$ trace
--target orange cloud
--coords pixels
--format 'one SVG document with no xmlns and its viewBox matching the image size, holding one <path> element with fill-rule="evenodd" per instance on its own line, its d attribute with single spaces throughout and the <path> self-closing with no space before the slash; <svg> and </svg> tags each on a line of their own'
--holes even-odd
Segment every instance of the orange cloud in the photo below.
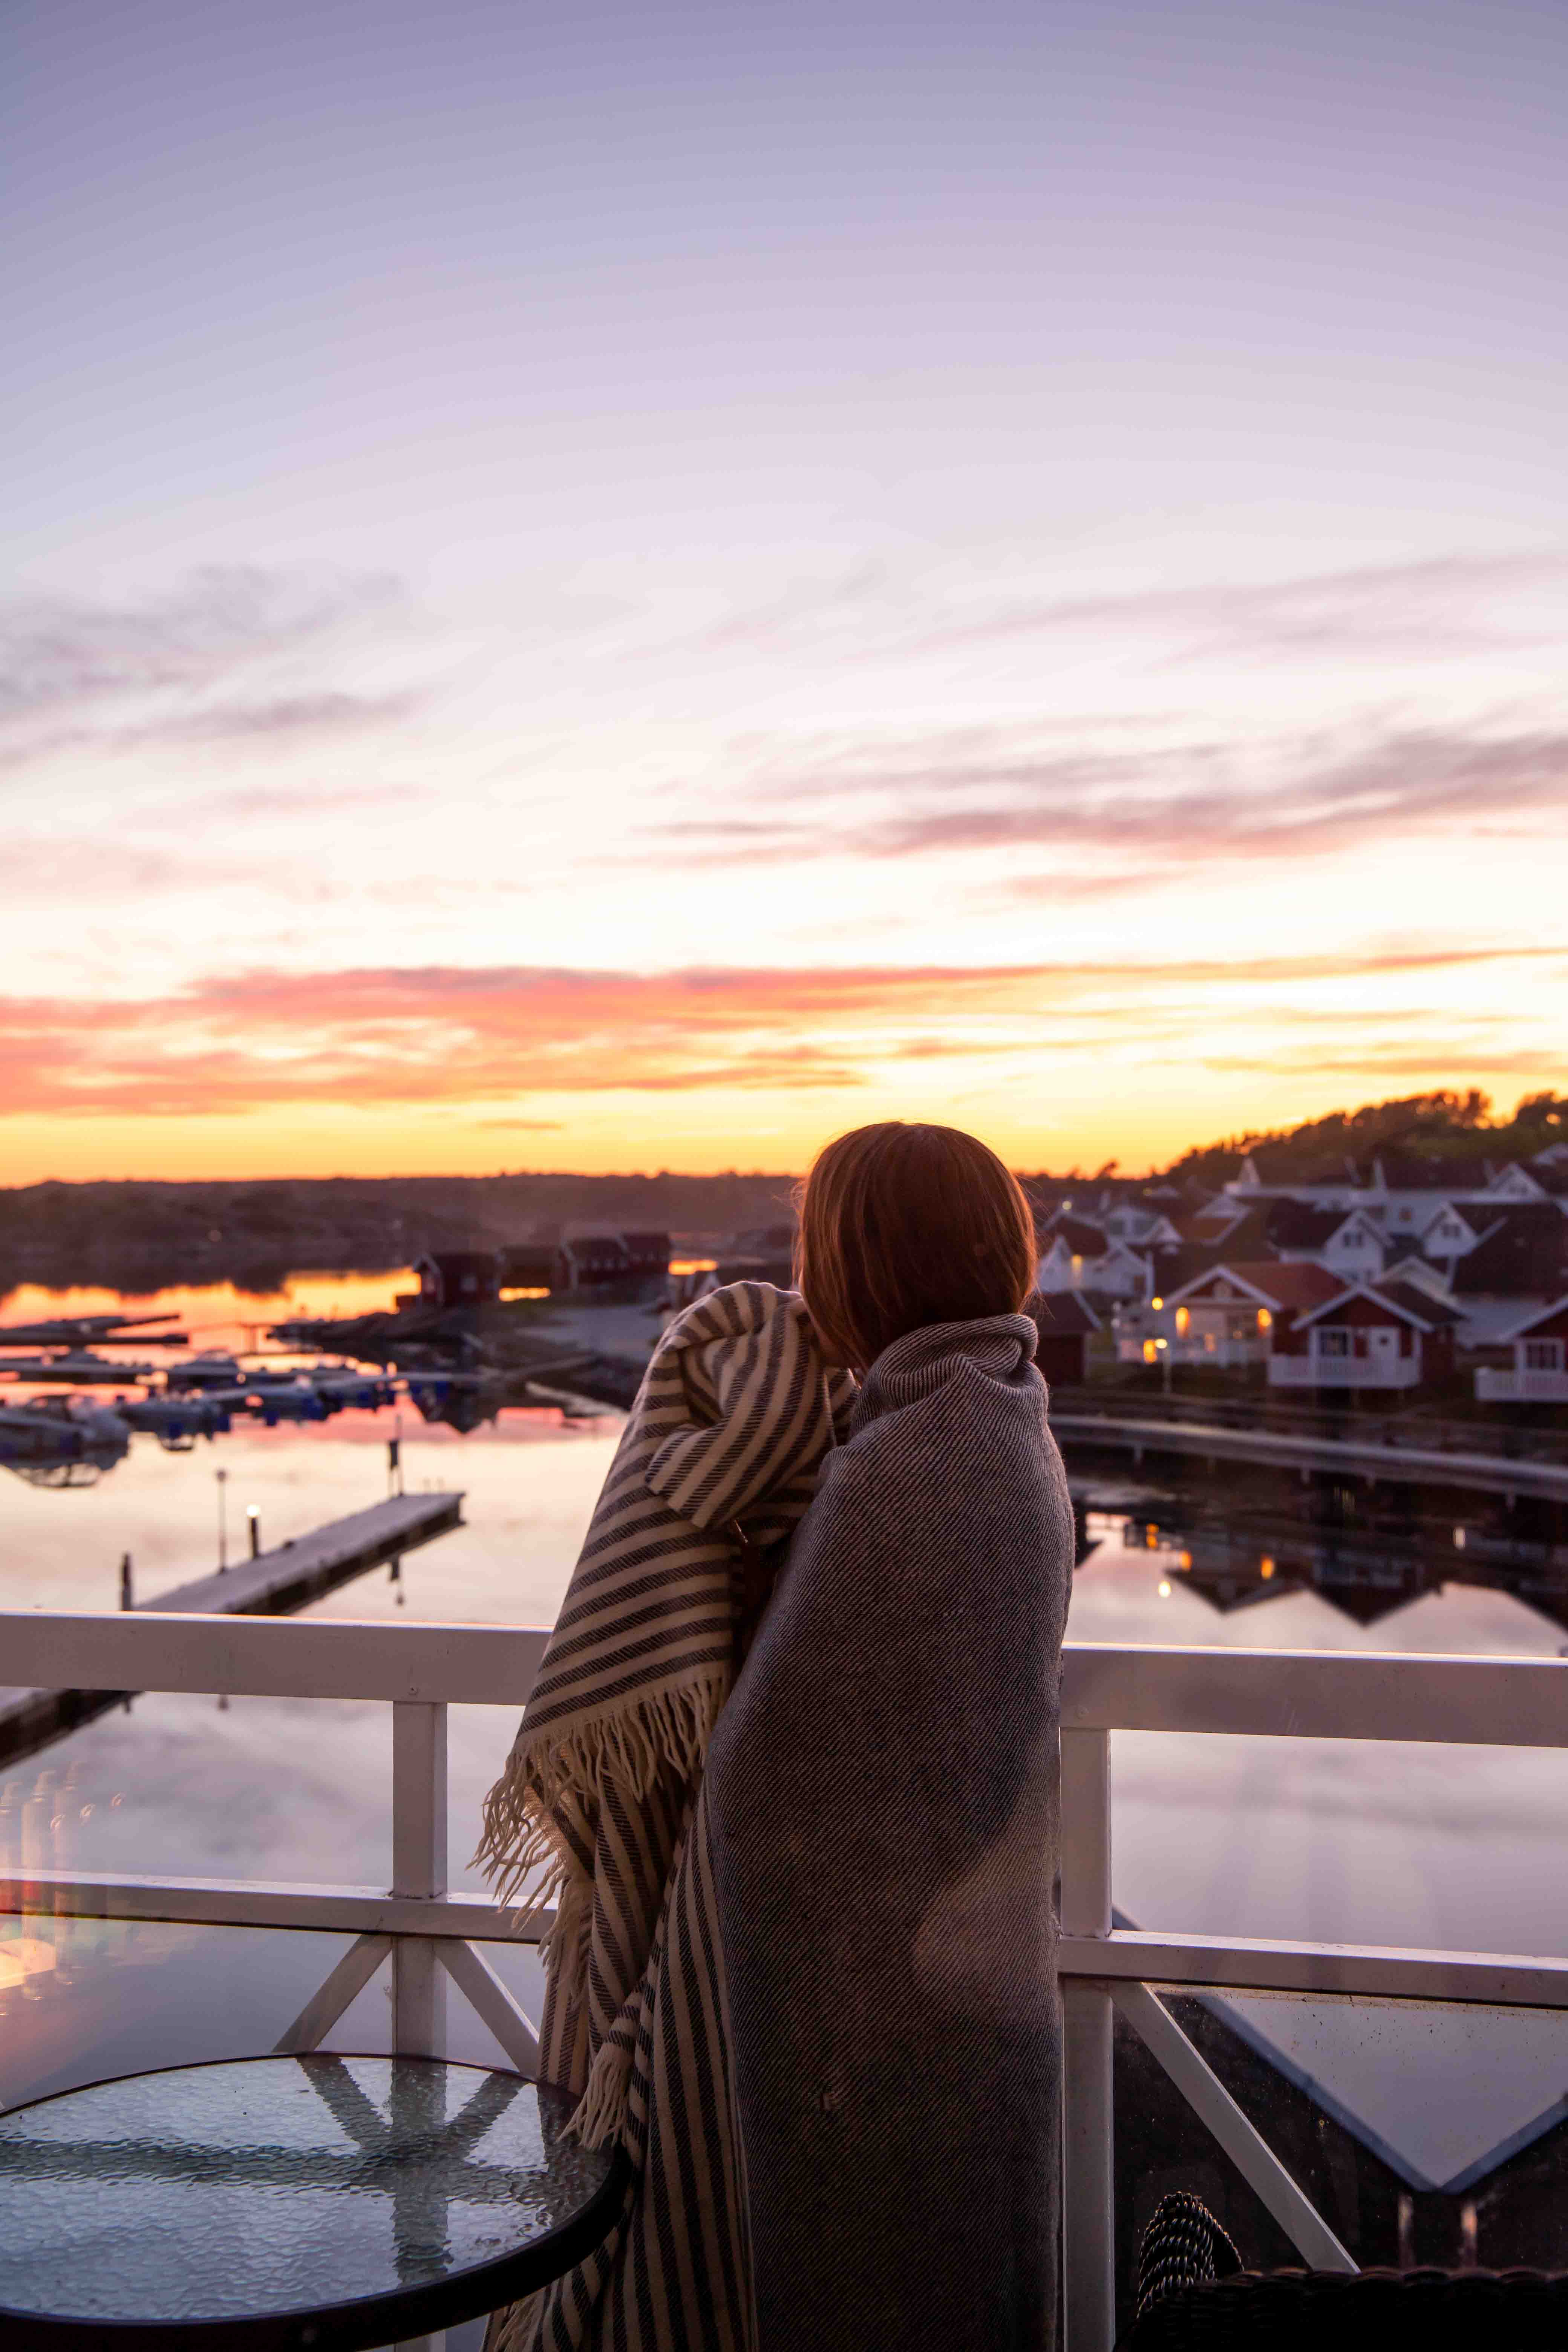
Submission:
<svg viewBox="0 0 1568 2352">
<path fill-rule="evenodd" d="M 1249 961 L 967 967 L 696 968 L 644 974 L 521 966 L 426 967 L 212 975 L 159 999 L 16 999 L 0 1004 L 0 1099 L 9 1116 L 192 1117 L 325 1103 L 366 1109 L 397 1105 L 512 1101 L 531 1094 L 850 1088 L 880 1066 L 1003 1055 L 1098 1051 L 1130 1035 L 1204 1059 L 1194 1031 L 1194 991 L 1234 1042 L 1239 1025 L 1300 1019 L 1287 1001 L 1269 1010 L 1258 993 L 1320 980 L 1551 958 L 1568 962 L 1568 950 L 1411 948 L 1358 956 L 1294 956 Z M 1310 1016 L 1326 1033 L 1369 1017 L 1350 1007 Z"/>
</svg>

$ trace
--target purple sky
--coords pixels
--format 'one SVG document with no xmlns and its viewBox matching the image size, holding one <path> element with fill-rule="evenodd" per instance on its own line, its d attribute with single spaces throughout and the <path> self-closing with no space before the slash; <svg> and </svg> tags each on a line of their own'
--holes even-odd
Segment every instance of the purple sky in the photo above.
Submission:
<svg viewBox="0 0 1568 2352">
<path fill-rule="evenodd" d="M 900 1108 L 973 1124 L 1027 1163 L 1162 1152 L 1187 1138 L 1446 1080 L 1511 1096 L 1568 1076 L 1565 320 L 1568 14 L 1559 6 L 1419 5 L 590 7 L 12 4 L 0 28 L 9 224 L 0 248 L 0 772 L 11 879 L 0 951 L 12 1082 L 0 1176 L 338 1166 L 798 1162 L 826 1132 Z"/>
</svg>

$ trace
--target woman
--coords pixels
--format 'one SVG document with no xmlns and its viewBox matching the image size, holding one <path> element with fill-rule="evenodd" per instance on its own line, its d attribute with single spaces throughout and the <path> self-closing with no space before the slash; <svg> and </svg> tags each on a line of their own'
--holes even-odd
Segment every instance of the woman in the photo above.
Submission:
<svg viewBox="0 0 1568 2352">
<path fill-rule="evenodd" d="M 952 1129 L 885 1124 L 831 1144 L 814 1167 L 802 1206 L 800 1287 L 827 1358 L 863 1372 L 847 1443 L 829 1456 L 741 1681 L 714 1728 L 702 1787 L 728 1994 L 734 2105 L 745 2170 L 758 2352 L 894 2346 L 906 2352 L 996 2352 L 1054 2340 L 1060 2050 L 1050 1907 L 1058 1843 L 1058 1684 L 1073 1552 L 1072 1510 L 1033 1360 L 1034 1225 L 1021 1189 L 983 1144 Z"/>
<path fill-rule="evenodd" d="M 489 1820 L 487 1859 L 506 1877 L 548 1849 L 562 1885 L 541 2071 L 572 2096 L 584 2139 L 619 2138 L 633 2164 L 617 2227 L 581 2270 L 492 2327 L 491 2347 L 725 2352 L 994 2352 L 1053 2339 L 1059 2065 L 1049 1904 L 1057 1846 L 1057 1676 L 1072 1553 L 1072 1514 L 1032 1359 L 1033 1226 L 1025 1197 L 994 1154 L 957 1130 L 889 1123 L 843 1137 L 817 1160 L 801 1199 L 800 1297 L 738 1284 L 678 1318 L 649 1369 Z M 750 1629 L 743 1565 L 805 1512 L 734 1687 L 730 1676 Z M 667 1622 L 646 1687 L 626 1669 Z"/>
</svg>

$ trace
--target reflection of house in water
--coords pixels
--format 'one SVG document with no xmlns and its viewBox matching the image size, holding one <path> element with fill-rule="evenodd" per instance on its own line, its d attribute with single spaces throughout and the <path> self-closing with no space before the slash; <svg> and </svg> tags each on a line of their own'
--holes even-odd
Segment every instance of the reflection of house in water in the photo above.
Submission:
<svg viewBox="0 0 1568 2352">
<path fill-rule="evenodd" d="M 1363 1490 L 1326 1481 L 1314 1494 L 1318 1525 L 1249 1514 L 1243 1523 L 1187 1518 L 1173 1509 L 1168 1518 L 1131 1518 L 1124 1525 L 1123 1544 L 1132 1549 L 1158 1548 L 1166 1577 L 1226 1614 L 1309 1589 L 1358 1625 L 1369 1625 L 1426 1593 L 1458 1582 L 1504 1591 L 1556 1624 L 1568 1629 L 1568 1544 L 1506 1534 L 1494 1525 L 1455 1522 L 1446 1547 L 1415 1526 L 1394 1495 L 1381 1511 L 1369 1507 Z M 1260 1627 L 1258 1642 L 1267 1647 L 1269 1636 Z"/>
</svg>

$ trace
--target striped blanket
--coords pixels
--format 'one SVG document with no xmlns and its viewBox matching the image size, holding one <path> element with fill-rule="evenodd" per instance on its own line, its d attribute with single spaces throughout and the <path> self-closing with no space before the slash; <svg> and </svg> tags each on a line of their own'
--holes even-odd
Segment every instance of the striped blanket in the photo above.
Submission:
<svg viewBox="0 0 1568 2352">
<path fill-rule="evenodd" d="M 710 1736 L 734 1679 L 748 1609 L 747 1565 L 786 1539 L 810 1503 L 822 1461 L 847 1423 L 854 1384 L 824 1368 L 802 1300 L 763 1283 L 740 1282 L 699 1299 L 672 1323 L 657 1349 L 615 1457 L 506 1768 L 487 1801 L 480 1853 L 503 1900 L 556 1901 L 557 1919 L 546 1940 L 540 2077 L 579 2096 L 569 2127 L 592 2146 L 620 2137 L 634 2163 L 619 2224 L 587 2263 L 491 2324 L 487 2352 L 645 2352 L 689 2344 L 738 2352 L 751 2344 L 747 2227 L 728 2084 L 725 1996 L 699 1786 Z"/>
</svg>

